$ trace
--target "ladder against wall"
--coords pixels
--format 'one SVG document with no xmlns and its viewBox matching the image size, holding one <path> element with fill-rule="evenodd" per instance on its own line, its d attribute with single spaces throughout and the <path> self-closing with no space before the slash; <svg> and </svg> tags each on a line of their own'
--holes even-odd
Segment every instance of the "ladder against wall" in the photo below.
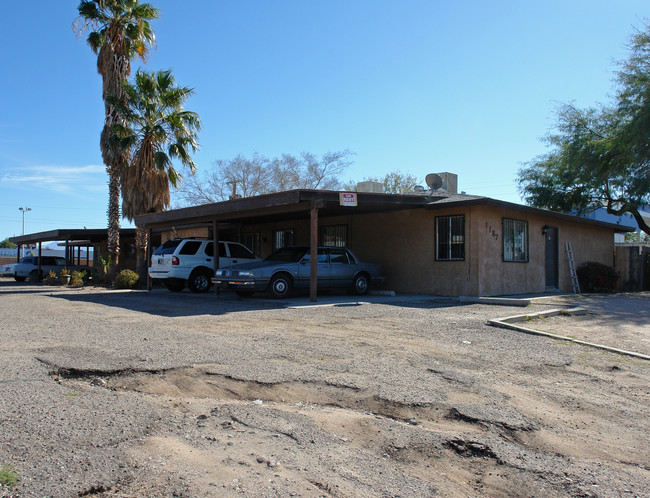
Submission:
<svg viewBox="0 0 650 498">
<path fill-rule="evenodd" d="M 569 265 L 570 275 L 573 289 L 573 293 L 578 294 L 581 292 L 576 270 L 575 261 L 571 245 L 571 243 L 567 241 L 565 244 Z"/>
</svg>

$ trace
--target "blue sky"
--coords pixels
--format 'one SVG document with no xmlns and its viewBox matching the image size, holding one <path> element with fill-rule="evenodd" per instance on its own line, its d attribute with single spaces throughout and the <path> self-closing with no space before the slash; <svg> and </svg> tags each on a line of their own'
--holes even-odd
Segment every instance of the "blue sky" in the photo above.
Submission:
<svg viewBox="0 0 650 498">
<path fill-rule="evenodd" d="M 351 149 L 355 160 L 342 179 L 357 180 L 395 170 L 412 173 L 423 183 L 426 173 L 448 171 L 458 174 L 459 191 L 520 203 L 515 182 L 518 167 L 547 150 L 540 140 L 554 123 L 553 109 L 558 102 L 574 101 L 580 107 L 608 101 L 616 61 L 626 58 L 628 37 L 650 17 L 648 0 L 441 1 L 433 0 L 372 1 L 360 0 L 243 0 L 237 1 L 151 0 L 161 11 L 161 19 L 154 22 L 158 45 L 144 68 L 151 70 L 172 68 L 178 83 L 196 89 L 187 106 L 202 117 L 201 150 L 194 158 L 201 172 L 210 168 L 214 160 L 258 153 L 268 156 Z M 31 207 L 25 218 L 26 234 L 60 228 L 106 227 L 107 179 L 98 144 L 103 121 L 101 85 L 93 52 L 72 32 L 78 1 L 38 0 L 29 2 L 4 2 L 0 46 L 2 112 L 0 116 L 0 239 L 22 233 L 22 215 L 18 207 Z"/>
</svg>

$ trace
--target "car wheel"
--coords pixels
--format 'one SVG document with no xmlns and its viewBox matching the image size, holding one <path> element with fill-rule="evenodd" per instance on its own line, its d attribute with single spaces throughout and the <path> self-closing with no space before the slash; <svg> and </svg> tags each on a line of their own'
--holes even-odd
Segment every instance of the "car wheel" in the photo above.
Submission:
<svg viewBox="0 0 650 498">
<path fill-rule="evenodd" d="M 26 277 L 18 276 L 14 275 L 14 279 L 19 282 L 24 282 L 26 279 Z"/>
<path fill-rule="evenodd" d="M 254 293 L 254 291 L 248 290 L 236 290 L 235 293 L 237 296 L 242 297 L 249 297 L 253 295 Z"/>
<path fill-rule="evenodd" d="M 365 295 L 368 290 L 368 278 L 365 274 L 361 274 L 354 277 L 352 289 L 355 295 Z"/>
<path fill-rule="evenodd" d="M 164 283 L 165 287 L 169 290 L 173 292 L 180 292 L 184 289 L 185 285 L 183 281 L 177 282 L 169 282 L 169 281 Z"/>
<path fill-rule="evenodd" d="M 292 281 L 290 276 L 282 273 L 274 276 L 271 280 L 269 284 L 269 291 L 272 297 L 278 299 L 286 297 L 290 292 L 292 288 Z"/>
<path fill-rule="evenodd" d="M 192 272 L 188 280 L 188 287 L 191 292 L 200 293 L 206 292 L 210 289 L 211 285 L 211 278 L 212 276 L 208 270 L 204 269 L 200 269 Z"/>
<path fill-rule="evenodd" d="M 33 283 L 37 283 L 41 280 L 39 271 L 37 270 L 32 270 L 29 275 L 29 281 Z"/>
</svg>

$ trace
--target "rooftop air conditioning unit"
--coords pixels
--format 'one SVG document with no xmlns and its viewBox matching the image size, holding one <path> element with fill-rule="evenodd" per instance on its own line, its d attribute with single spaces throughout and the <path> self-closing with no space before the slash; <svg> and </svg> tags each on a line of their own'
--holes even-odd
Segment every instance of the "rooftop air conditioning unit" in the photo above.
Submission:
<svg viewBox="0 0 650 498">
<path fill-rule="evenodd" d="M 384 191 L 384 186 L 383 182 L 373 181 L 365 181 L 357 183 L 357 192 L 381 193 L 385 192 Z"/>
</svg>

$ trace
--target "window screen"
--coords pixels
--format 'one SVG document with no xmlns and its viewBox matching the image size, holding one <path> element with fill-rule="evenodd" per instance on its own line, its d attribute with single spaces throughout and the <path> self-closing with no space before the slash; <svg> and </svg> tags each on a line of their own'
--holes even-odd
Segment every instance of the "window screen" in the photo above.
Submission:
<svg viewBox="0 0 650 498">
<path fill-rule="evenodd" d="M 323 226 L 321 230 L 321 242 L 323 246 L 338 247 L 347 247 L 347 225 L 333 225 L 329 226 Z"/>
<path fill-rule="evenodd" d="M 436 260 L 444 261 L 459 260 L 464 260 L 465 256 L 465 249 L 464 230 L 465 226 L 464 219 L 464 215 L 436 217 Z"/>
<path fill-rule="evenodd" d="M 528 262 L 529 257 L 528 250 L 528 222 L 521 220 L 503 218 L 502 222 L 503 226 L 503 261 L 508 262 Z"/>
<path fill-rule="evenodd" d="M 289 229 L 287 230 L 281 230 L 273 232 L 273 249 L 274 251 L 281 248 L 293 245 L 294 243 L 294 229 Z"/>
</svg>

